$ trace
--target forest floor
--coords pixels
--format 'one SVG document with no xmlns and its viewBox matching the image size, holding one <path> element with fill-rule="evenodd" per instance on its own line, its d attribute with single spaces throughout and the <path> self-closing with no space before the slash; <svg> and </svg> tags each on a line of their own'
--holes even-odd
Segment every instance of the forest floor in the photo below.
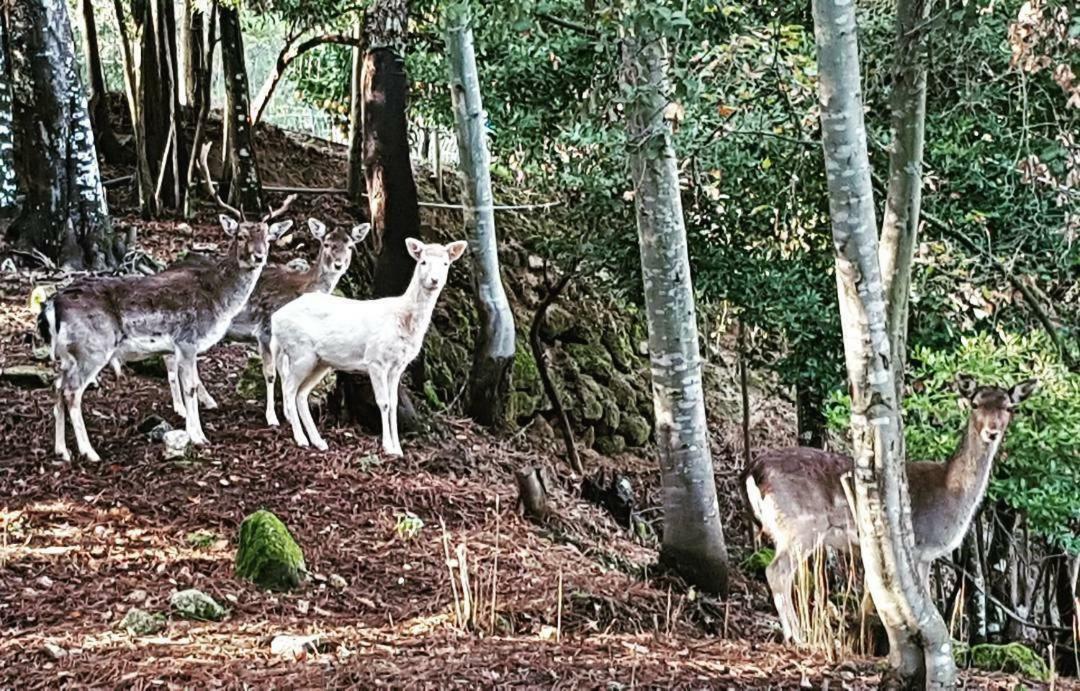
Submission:
<svg viewBox="0 0 1080 691">
<path fill-rule="evenodd" d="M 875 688 L 882 661 L 865 657 L 841 661 L 781 645 L 763 582 L 734 573 L 731 598 L 721 603 L 695 594 L 680 581 L 658 570 L 655 541 L 638 539 L 601 509 L 583 501 L 563 462 L 524 435 L 494 438 L 463 420 L 437 414 L 425 435 L 404 439 L 404 459 L 381 458 L 374 434 L 321 424 L 331 450 L 322 453 L 296 448 L 286 430 L 266 428 L 260 403 L 240 399 L 235 385 L 250 353 L 244 345 L 220 346 L 199 360 L 202 378 L 221 406 L 202 417 L 212 445 L 183 461 L 164 461 L 161 448 L 136 430 L 142 421 L 155 414 L 177 425 L 164 379 L 128 374 L 119 382 L 108 372 L 85 399 L 89 432 L 104 462 L 60 464 L 52 457 L 52 391 L 0 382 L 0 688 L 109 687 L 433 687 L 652 688 Z M 261 592 L 232 573 L 238 526 L 247 513 L 267 507 L 284 520 L 303 549 L 313 579 L 305 589 L 284 595 Z M 35 325 L 27 300 L 41 273 L 0 273 L 0 368 L 34 363 Z M 230 608 L 220 624 L 172 619 L 159 635 L 133 638 L 116 626 L 131 607 L 166 612 L 172 592 L 197 587 Z M 209 209 L 189 225 L 122 220 L 140 227 L 140 248 L 165 261 L 195 242 L 222 242 Z M 554 469 L 554 516 L 542 526 L 523 517 L 516 507 L 515 470 L 538 463 Z M 659 497 L 659 474 L 654 458 L 625 454 L 615 459 L 589 455 L 590 470 L 617 469 L 630 478 L 639 497 Z M 271 652 L 270 640 L 281 634 L 320 636 L 319 649 L 294 660 Z M 461 567 L 448 567 L 447 553 L 464 559 L 476 598 L 474 622 L 458 624 L 454 602 L 462 597 Z M 964 672 L 967 688 L 1040 688 L 1010 675 Z M 325 198 L 299 202 L 296 219 L 316 206 L 345 220 L 345 209 Z M 732 459 L 716 458 L 721 486 L 732 490 Z M 739 514 L 737 492 L 723 491 L 725 515 Z M 729 526 L 729 540 L 743 537 Z"/>
</svg>

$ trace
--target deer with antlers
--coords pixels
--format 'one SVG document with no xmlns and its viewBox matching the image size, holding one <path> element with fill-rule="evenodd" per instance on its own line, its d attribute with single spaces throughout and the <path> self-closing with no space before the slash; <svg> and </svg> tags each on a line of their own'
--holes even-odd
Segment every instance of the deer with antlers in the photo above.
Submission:
<svg viewBox="0 0 1080 691">
<path fill-rule="evenodd" d="M 750 462 L 742 477 L 751 512 L 775 545 L 775 557 L 765 571 L 786 641 L 802 642 L 791 592 L 794 578 L 800 565 L 819 547 L 829 547 L 839 552 L 857 552 L 860 540 L 844 484 L 853 467 L 852 457 L 802 447 L 766 451 Z M 994 460 L 1017 405 L 1029 397 L 1037 385 L 1037 380 L 1027 380 L 1008 389 L 979 385 L 971 376 L 961 375 L 957 379 L 957 390 L 970 405 L 968 424 L 956 451 L 945 463 L 915 462 L 906 466 L 910 492 L 916 563 L 921 582 L 928 588 L 931 562 L 958 548 L 986 492 Z"/>
</svg>

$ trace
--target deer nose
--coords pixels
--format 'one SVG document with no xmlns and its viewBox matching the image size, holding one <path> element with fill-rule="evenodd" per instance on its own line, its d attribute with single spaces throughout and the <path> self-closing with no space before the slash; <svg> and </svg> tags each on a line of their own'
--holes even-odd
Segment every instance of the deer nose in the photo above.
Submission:
<svg viewBox="0 0 1080 691">
<path fill-rule="evenodd" d="M 1000 430 L 994 429 L 984 429 L 982 432 L 982 436 L 984 440 L 988 443 L 992 443 L 998 440 L 1001 436 Z"/>
<path fill-rule="evenodd" d="M 261 253 L 256 253 L 251 256 L 254 263 L 261 263 L 266 260 L 266 255 Z"/>
<path fill-rule="evenodd" d="M 333 268 L 336 270 L 340 270 L 343 268 L 344 264 L 341 262 L 338 262 L 334 263 Z"/>
</svg>

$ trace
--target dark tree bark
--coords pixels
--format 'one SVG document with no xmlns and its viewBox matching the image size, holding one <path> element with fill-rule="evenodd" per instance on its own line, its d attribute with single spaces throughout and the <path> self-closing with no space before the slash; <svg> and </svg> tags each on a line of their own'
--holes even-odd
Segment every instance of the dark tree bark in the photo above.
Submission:
<svg viewBox="0 0 1080 691">
<path fill-rule="evenodd" d="M 184 0 L 183 11 L 179 24 L 180 38 L 183 51 L 180 94 L 184 95 L 184 103 L 198 112 L 200 104 L 201 85 L 207 71 L 206 51 L 204 45 L 204 15 L 194 0 Z"/>
<path fill-rule="evenodd" d="M 20 48 L 12 53 L 12 66 L 15 138 L 20 143 L 15 164 L 27 197 L 20 214 L 7 231 L 10 239 L 19 246 L 36 249 L 58 263 L 71 268 L 101 270 L 115 266 L 124 250 L 113 234 L 102 187 L 90 118 L 77 64 L 69 14 L 64 0 L 21 0 L 10 7 L 11 44 Z"/>
<path fill-rule="evenodd" d="M 144 218 L 156 214 L 153 180 L 150 164 L 145 145 L 145 124 L 141 114 L 141 106 L 135 71 L 134 47 L 128 31 L 129 23 L 121 0 L 113 0 L 114 13 L 117 20 L 124 72 L 125 93 L 129 108 L 130 119 L 133 124 L 133 135 L 136 166 L 135 181 L 139 199 L 140 210 Z"/>
<path fill-rule="evenodd" d="M 93 129 L 98 149 L 107 161 L 114 163 L 124 163 L 128 162 L 112 127 L 108 109 L 108 93 L 101 62 L 95 15 L 92 0 L 80 0 L 80 12 L 85 62 L 89 78 L 88 102 Z"/>
<path fill-rule="evenodd" d="M 407 252 L 405 241 L 407 237 L 421 238 L 417 190 L 412 172 L 406 118 L 408 83 L 404 62 L 404 53 L 407 35 L 408 0 L 377 0 L 367 9 L 363 41 L 367 47 L 361 78 L 363 139 L 363 161 L 374 247 L 377 255 L 373 281 L 373 298 L 402 295 L 411 279 L 416 263 Z M 372 422 L 372 407 L 365 404 L 372 399 L 368 377 L 341 374 L 335 399 L 343 404 L 344 419 Z M 398 423 L 402 430 L 415 429 L 418 423 L 411 401 L 403 387 L 399 395 Z M 410 369 L 414 381 L 422 377 L 422 353 Z"/>
<path fill-rule="evenodd" d="M 0 219 L 14 215 L 17 189 L 14 161 L 13 105 L 11 95 L 11 74 L 9 62 L 7 58 L 7 32 L 3 15 L 0 13 Z"/>
<path fill-rule="evenodd" d="M 222 194 L 229 204 L 248 214 L 256 215 L 265 209 L 265 200 L 257 165 L 256 152 L 249 118 L 250 106 L 250 96 L 241 30 L 237 10 L 221 5 L 219 12 L 222 60 L 226 87 L 227 149 L 225 153 L 227 170 L 228 194 Z"/>
<path fill-rule="evenodd" d="M 363 208 L 366 185 L 363 162 L 364 152 L 363 99 L 363 71 L 365 52 L 361 46 L 353 47 L 350 101 L 350 117 L 347 190 L 349 202 L 356 208 Z"/>
<path fill-rule="evenodd" d="M 812 382 L 801 382 L 796 385 L 796 406 L 798 441 L 799 445 L 804 446 L 824 449 L 827 437 L 827 421 L 824 414 L 824 397 L 814 386 Z"/>
</svg>

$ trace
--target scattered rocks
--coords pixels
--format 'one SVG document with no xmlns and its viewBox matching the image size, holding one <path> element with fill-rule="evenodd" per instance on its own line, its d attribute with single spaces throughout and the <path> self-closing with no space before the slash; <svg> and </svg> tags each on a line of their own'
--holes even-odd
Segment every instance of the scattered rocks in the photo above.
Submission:
<svg viewBox="0 0 1080 691">
<path fill-rule="evenodd" d="M 227 616 L 228 612 L 210 596 L 197 589 L 189 589 L 174 593 L 170 599 L 170 606 L 177 615 L 183 618 L 200 621 L 221 621 Z"/>
<path fill-rule="evenodd" d="M 138 432 L 145 435 L 153 442 L 162 442 L 167 432 L 173 431 L 172 425 L 167 421 L 156 415 L 151 415 L 142 421 L 137 428 Z"/>
<path fill-rule="evenodd" d="M 152 635 L 160 632 L 166 628 L 166 617 L 159 613 L 151 613 L 138 608 L 131 608 L 119 623 L 119 627 L 131 635 L 138 636 Z"/>
<path fill-rule="evenodd" d="M 39 365 L 13 365 L 0 370 L 0 379 L 8 382 L 20 388 L 31 389 L 47 388 L 51 385 L 54 374 L 50 368 Z"/>
<path fill-rule="evenodd" d="M 334 588 L 340 590 L 345 590 L 348 586 L 348 581 L 343 577 L 337 574 L 331 574 L 329 580 L 329 584 Z"/>
<path fill-rule="evenodd" d="M 304 660 L 308 654 L 314 654 L 329 648 L 318 635 L 309 635 L 305 636 L 297 635 L 280 634 L 271 639 L 270 648 L 272 654 L 295 660 Z"/>
<path fill-rule="evenodd" d="M 185 430 L 171 430 L 163 433 L 163 441 L 165 446 L 164 455 L 165 459 L 183 459 L 187 454 L 191 445 L 190 437 Z"/>
<path fill-rule="evenodd" d="M 146 590 L 141 589 L 137 589 L 129 593 L 126 599 L 131 602 L 139 604 L 145 602 L 148 598 L 148 594 Z"/>
<path fill-rule="evenodd" d="M 69 652 L 54 642 L 48 641 L 43 644 L 42 648 L 43 652 L 53 660 L 58 661 L 67 656 Z"/>
<path fill-rule="evenodd" d="M 239 577 L 253 582 L 261 588 L 274 591 L 285 591 L 300 587 L 307 579 L 307 570 L 302 551 L 283 522 L 269 511 L 261 510 L 248 516 L 241 525 L 235 568 Z"/>
</svg>

